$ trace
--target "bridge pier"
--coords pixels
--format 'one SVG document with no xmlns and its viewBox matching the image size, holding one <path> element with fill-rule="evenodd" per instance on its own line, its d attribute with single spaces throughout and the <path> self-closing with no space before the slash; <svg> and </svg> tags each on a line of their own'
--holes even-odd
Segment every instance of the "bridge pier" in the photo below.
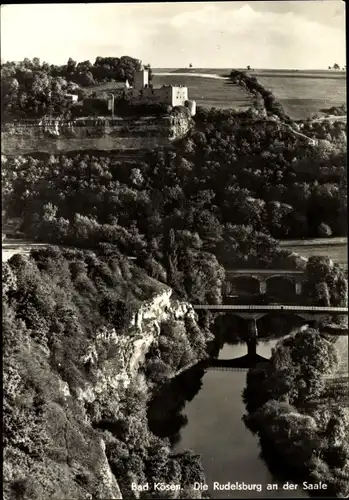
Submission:
<svg viewBox="0 0 349 500">
<path fill-rule="evenodd" d="M 247 329 L 246 342 L 248 350 L 248 354 L 247 355 L 249 359 L 255 360 L 257 355 L 257 346 L 258 332 L 257 321 L 265 315 L 264 313 L 254 313 L 236 313 L 237 316 L 247 320 Z"/>
<path fill-rule="evenodd" d="M 250 317 L 246 318 L 248 322 L 247 323 L 247 337 L 246 342 L 248 351 L 247 355 L 249 359 L 255 359 L 257 354 L 257 344 L 258 332 L 257 321 L 262 315 L 255 314 Z"/>
<path fill-rule="evenodd" d="M 255 312 L 257 313 L 250 312 L 248 313 L 234 312 L 235 315 L 244 319 L 248 321 L 251 320 L 257 321 L 261 318 L 265 316 L 268 313 L 261 313 Z"/>
<path fill-rule="evenodd" d="M 248 333 L 248 338 L 250 338 L 254 339 L 258 337 L 257 319 L 254 317 L 248 319 L 248 325 L 247 323 Z"/>
<path fill-rule="evenodd" d="M 301 295 L 302 291 L 302 283 L 300 282 L 296 282 L 295 285 L 295 291 L 296 295 Z"/>
<path fill-rule="evenodd" d="M 253 338 L 249 337 L 248 338 L 246 342 L 248 350 L 248 354 L 247 355 L 249 359 L 255 359 L 257 354 L 257 337 Z"/>
<path fill-rule="evenodd" d="M 266 294 L 267 290 L 267 282 L 264 280 L 260 280 L 259 283 L 259 288 L 260 294 Z"/>
</svg>

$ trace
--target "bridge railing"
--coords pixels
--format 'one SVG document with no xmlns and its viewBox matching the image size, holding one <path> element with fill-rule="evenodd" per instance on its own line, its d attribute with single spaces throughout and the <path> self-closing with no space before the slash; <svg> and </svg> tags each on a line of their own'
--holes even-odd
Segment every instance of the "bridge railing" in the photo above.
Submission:
<svg viewBox="0 0 349 500">
<path fill-rule="evenodd" d="M 304 270 L 298 270 L 288 269 L 290 270 L 282 269 L 251 269 L 245 268 L 247 269 L 235 269 L 227 270 L 226 273 L 227 276 L 251 275 L 270 276 L 268 275 L 274 276 L 272 275 L 278 276 L 291 275 L 289 276 L 298 275 L 304 275 Z"/>
<path fill-rule="evenodd" d="M 299 311 L 319 313 L 339 313 L 348 314 L 348 307 L 336 307 L 318 306 L 284 305 L 252 305 L 220 304 L 216 305 L 208 304 L 194 304 L 193 307 L 196 310 L 225 310 L 248 311 L 270 311 L 274 310 L 277 311 Z"/>
</svg>

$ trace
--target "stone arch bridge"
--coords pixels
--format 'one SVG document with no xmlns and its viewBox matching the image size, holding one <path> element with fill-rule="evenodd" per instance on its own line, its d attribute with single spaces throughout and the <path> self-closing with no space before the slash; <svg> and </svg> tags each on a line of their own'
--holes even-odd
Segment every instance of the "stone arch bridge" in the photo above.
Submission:
<svg viewBox="0 0 349 500">
<path fill-rule="evenodd" d="M 255 293 L 265 294 L 272 289 L 279 291 L 286 287 L 287 289 L 292 288 L 296 295 L 300 295 L 302 292 L 302 284 L 305 279 L 305 273 L 301 270 L 286 270 L 264 269 L 237 269 L 235 270 L 228 270 L 226 273 L 226 295 L 231 295 L 240 289 L 247 289 Z"/>
</svg>

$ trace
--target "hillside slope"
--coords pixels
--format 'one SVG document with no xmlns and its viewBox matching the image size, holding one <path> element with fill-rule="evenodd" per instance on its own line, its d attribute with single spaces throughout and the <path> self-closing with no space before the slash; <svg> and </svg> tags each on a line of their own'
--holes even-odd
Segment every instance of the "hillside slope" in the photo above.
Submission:
<svg viewBox="0 0 349 500">
<path fill-rule="evenodd" d="M 162 480 L 180 482 L 187 466 L 178 457 L 173 459 L 168 443 L 153 436 L 147 428 L 146 406 L 150 385 L 142 371 L 149 347 L 158 345 L 164 325 L 172 334 L 181 355 L 162 377 L 169 377 L 184 365 L 196 362 L 202 354 L 205 338 L 196 325 L 194 310 L 187 304 L 171 300 L 171 288 L 152 279 L 126 259 L 116 253 L 97 253 L 52 248 L 35 250 L 30 258 L 15 254 L 3 267 L 4 404 L 4 492 L 7 499 L 40 499 L 133 498 L 130 481 L 152 481 L 160 471 L 152 469 L 151 460 L 159 452 L 170 468 Z M 153 362 L 152 376 L 157 372 Z M 173 466 L 177 477 L 171 477 Z M 189 487 L 183 478 L 183 488 Z"/>
</svg>

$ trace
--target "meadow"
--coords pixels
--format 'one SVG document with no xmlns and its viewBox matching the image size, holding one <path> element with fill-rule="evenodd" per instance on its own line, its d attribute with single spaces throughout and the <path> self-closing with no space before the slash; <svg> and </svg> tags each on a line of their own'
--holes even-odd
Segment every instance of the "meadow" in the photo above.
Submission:
<svg viewBox="0 0 349 500">
<path fill-rule="evenodd" d="M 263 86 L 272 91 L 282 104 L 289 115 L 294 119 L 305 119 L 314 113 L 318 113 L 321 109 L 343 105 L 346 101 L 346 72 L 329 70 L 308 71 L 286 70 L 256 70 L 246 72 L 254 75 Z M 208 74 L 224 76 L 228 75 L 231 69 L 213 68 L 172 69 L 168 68 L 153 69 L 154 74 L 154 84 L 164 84 L 175 83 L 189 86 L 189 95 L 191 99 L 197 100 L 198 104 L 207 107 L 215 106 L 220 108 L 241 107 L 241 97 L 226 81 L 217 79 L 209 79 L 205 77 L 195 77 L 176 75 L 176 73 L 186 73 Z M 157 73 L 169 72 L 174 76 L 156 76 Z M 245 103 L 249 102 L 247 97 Z"/>
<path fill-rule="evenodd" d="M 323 242 L 313 242 L 312 240 L 298 241 L 289 241 L 291 242 L 284 241 L 280 242 L 282 247 L 287 249 L 304 257 L 307 258 L 314 255 L 329 257 L 335 262 L 340 264 L 347 269 L 348 260 L 347 247 L 347 239 L 342 239 L 345 241 L 338 243 L 334 243 L 322 241 Z"/>
<path fill-rule="evenodd" d="M 196 101 L 198 106 L 202 106 L 208 108 L 223 108 L 246 109 L 252 104 L 252 98 L 248 92 L 242 89 L 237 85 L 230 84 L 226 79 L 219 79 L 197 76 L 178 74 L 174 73 L 170 75 L 160 75 L 155 73 L 153 77 L 153 82 L 154 86 L 165 85 L 183 85 L 188 87 L 189 94 L 189 98 Z"/>
<path fill-rule="evenodd" d="M 308 117 L 314 113 L 318 113 L 322 109 L 334 106 L 339 106 L 346 103 L 346 74 L 343 72 L 335 73 L 330 71 L 318 72 L 294 72 L 290 73 L 274 72 L 262 72 L 255 71 L 254 75 L 263 86 L 272 91 L 283 106 L 286 112 L 294 119 L 303 119 Z"/>
</svg>

